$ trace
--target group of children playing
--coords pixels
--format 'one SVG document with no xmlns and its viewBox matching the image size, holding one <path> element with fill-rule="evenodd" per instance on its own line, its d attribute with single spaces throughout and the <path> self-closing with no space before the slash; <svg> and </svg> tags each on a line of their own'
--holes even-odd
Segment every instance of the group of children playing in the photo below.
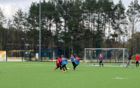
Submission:
<svg viewBox="0 0 140 88">
<path fill-rule="evenodd" d="M 62 55 L 57 58 L 56 59 L 56 66 L 55 70 L 59 68 L 61 70 L 64 72 L 67 70 L 68 70 L 67 67 L 68 62 L 67 58 L 64 57 L 64 55 Z M 73 68 L 73 70 L 76 70 L 76 68 L 80 63 L 80 59 L 77 55 L 73 55 L 73 53 L 70 58 Z M 103 61 L 104 57 L 102 53 L 100 53 L 98 59 L 99 57 L 99 66 L 101 67 L 102 66 L 103 68 Z M 138 53 L 135 57 L 136 63 L 136 67 L 139 67 L 140 56 Z M 129 66 L 133 57 L 133 56 L 134 55 L 130 54 L 129 53 L 128 62 L 126 66 L 127 68 Z"/>
<path fill-rule="evenodd" d="M 59 68 L 61 70 L 64 72 L 67 70 L 68 70 L 67 67 L 68 62 L 67 58 L 64 57 L 64 55 L 62 55 L 57 58 L 56 59 L 56 66 L 55 70 Z M 73 55 L 73 53 L 70 58 L 71 60 L 71 62 L 73 66 L 73 70 L 76 70 L 76 68 L 80 63 L 80 59 L 77 55 Z"/>
</svg>

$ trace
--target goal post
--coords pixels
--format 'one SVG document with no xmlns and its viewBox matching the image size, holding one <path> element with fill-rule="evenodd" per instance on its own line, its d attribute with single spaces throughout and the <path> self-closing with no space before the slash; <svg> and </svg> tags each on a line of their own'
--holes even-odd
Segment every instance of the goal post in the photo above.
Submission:
<svg viewBox="0 0 140 88">
<path fill-rule="evenodd" d="M 128 51 L 126 48 L 85 48 L 84 51 L 84 61 L 87 62 L 98 62 L 98 58 L 100 53 L 103 53 L 104 58 L 104 62 L 117 63 L 121 63 L 125 64 L 126 61 L 127 63 Z"/>
</svg>

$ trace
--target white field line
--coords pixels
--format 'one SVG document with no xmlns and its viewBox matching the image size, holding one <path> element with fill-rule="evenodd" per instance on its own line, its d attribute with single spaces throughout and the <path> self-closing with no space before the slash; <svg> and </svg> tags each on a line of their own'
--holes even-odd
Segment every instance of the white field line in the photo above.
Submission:
<svg viewBox="0 0 140 88">
<path fill-rule="evenodd" d="M 126 78 L 117 76 L 114 78 L 111 79 L 122 80 L 127 79 L 129 78 Z"/>
<path fill-rule="evenodd" d="M 104 67 L 126 67 L 126 64 L 118 65 L 112 65 L 106 64 L 108 65 L 104 65 Z M 90 66 L 99 67 L 99 65 L 97 64 L 91 64 L 93 65 L 88 65 Z"/>
</svg>

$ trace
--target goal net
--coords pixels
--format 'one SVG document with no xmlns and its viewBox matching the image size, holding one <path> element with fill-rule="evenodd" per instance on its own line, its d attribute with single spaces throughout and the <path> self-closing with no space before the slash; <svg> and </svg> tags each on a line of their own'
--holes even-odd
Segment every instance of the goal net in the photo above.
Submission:
<svg viewBox="0 0 140 88">
<path fill-rule="evenodd" d="M 99 60 L 99 56 L 102 52 L 103 58 L 103 62 L 108 63 L 120 63 L 124 64 L 128 61 L 127 57 L 128 59 L 128 50 L 125 48 L 85 48 L 84 53 L 84 61 L 87 62 L 92 62 L 96 63 L 97 62 L 98 64 Z"/>
</svg>

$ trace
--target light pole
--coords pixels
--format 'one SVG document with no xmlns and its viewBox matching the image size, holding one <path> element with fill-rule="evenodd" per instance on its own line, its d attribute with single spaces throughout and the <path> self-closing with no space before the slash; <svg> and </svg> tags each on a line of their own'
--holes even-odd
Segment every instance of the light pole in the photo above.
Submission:
<svg viewBox="0 0 140 88">
<path fill-rule="evenodd" d="M 42 40 L 41 35 L 42 37 L 41 32 L 41 0 L 39 0 L 39 60 L 43 61 L 42 60 L 41 53 L 41 46 Z"/>
</svg>

